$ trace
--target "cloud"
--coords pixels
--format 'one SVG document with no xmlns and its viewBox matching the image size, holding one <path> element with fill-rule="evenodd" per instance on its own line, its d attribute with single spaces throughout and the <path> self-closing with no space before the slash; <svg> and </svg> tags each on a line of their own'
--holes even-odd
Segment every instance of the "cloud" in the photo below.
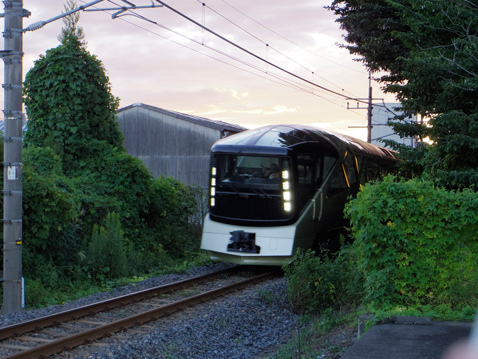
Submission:
<svg viewBox="0 0 478 359">
<path fill-rule="evenodd" d="M 86 35 L 87 49 L 102 61 L 112 84 L 113 94 L 121 99 L 121 106 L 126 106 L 136 102 L 252 127 L 263 124 L 281 123 L 328 124 L 331 130 L 348 131 L 348 125 L 360 125 L 366 116 L 366 111 L 347 111 L 343 99 L 335 95 L 326 94 L 282 73 L 210 34 L 205 34 L 196 26 L 165 8 L 135 10 L 139 14 L 157 22 L 159 26 L 132 16 L 127 16 L 112 20 L 110 14 L 103 12 L 82 12 L 80 22 Z M 342 33 L 331 12 L 324 9 L 324 2 L 315 0 L 299 0 L 292 2 L 284 0 L 243 0 L 237 3 L 230 0 L 210 0 L 205 11 L 204 25 L 255 54 L 320 85 L 341 92 L 342 88 L 357 97 L 366 97 L 368 93 L 368 75 L 346 50 L 335 45 L 343 42 Z M 62 21 L 58 20 L 37 31 L 24 33 L 24 75 L 40 54 L 59 45 L 57 38 L 63 25 Z M 32 12 L 31 16 L 23 21 L 25 25 L 55 17 L 63 11 L 64 0 L 51 0 L 40 2 L 36 0 L 24 0 L 24 7 Z M 203 4 L 193 1 L 168 1 L 169 4 L 198 22 L 203 24 Z M 172 29 L 196 40 L 198 44 L 166 30 Z M 129 0 L 139 6 L 151 4 L 150 0 Z M 207 45 L 232 57 L 226 57 L 202 45 L 203 38 Z M 374 85 L 374 97 L 382 97 L 378 85 Z M 111 2 L 105 1 L 96 6 L 101 8 L 113 6 Z M 271 74 L 283 76 L 287 83 L 274 78 Z M 267 50 L 265 43 L 280 51 Z M 218 16 L 214 10 L 225 17 Z"/>
</svg>

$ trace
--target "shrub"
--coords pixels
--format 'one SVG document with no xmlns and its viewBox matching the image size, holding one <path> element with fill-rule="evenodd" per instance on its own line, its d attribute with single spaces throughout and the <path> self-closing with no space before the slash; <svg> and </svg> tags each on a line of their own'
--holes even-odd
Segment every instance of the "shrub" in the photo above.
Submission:
<svg viewBox="0 0 478 359">
<path fill-rule="evenodd" d="M 24 179 L 23 194 L 24 192 L 23 215 L 24 223 L 23 227 L 24 247 L 24 271 L 31 279 L 39 270 L 39 263 L 54 261 L 60 267 L 71 264 L 71 259 L 79 248 L 82 238 L 77 238 L 66 246 L 62 238 L 71 231 L 71 225 L 79 214 L 78 209 L 79 205 L 72 194 L 73 190 L 71 184 L 67 178 L 61 174 L 61 167 L 59 159 L 50 148 L 40 148 L 32 147 L 25 150 L 24 155 L 25 166 L 23 174 Z M 39 255 L 44 257 L 44 261 L 39 259 Z"/>
<path fill-rule="evenodd" d="M 288 266 L 284 267 L 285 275 L 288 280 L 288 289 L 287 291 L 289 299 L 296 310 L 312 313 L 319 313 L 328 308 L 333 308 L 340 309 L 356 303 L 361 300 L 363 293 L 363 279 L 358 271 L 355 270 L 355 264 L 354 255 L 349 247 L 335 254 L 330 254 L 326 252 L 322 252 L 320 256 L 316 256 L 314 251 L 308 250 L 307 252 L 299 251 L 296 254 L 296 259 Z"/>
<path fill-rule="evenodd" d="M 173 258 L 186 257 L 193 252 L 196 253 L 199 251 L 199 239 L 192 229 L 197 225 L 189 220 L 197 211 L 197 195 L 193 187 L 187 186 L 176 179 L 169 177 L 160 177 L 154 181 L 152 188 L 153 195 L 148 220 L 158 233 L 153 233 L 157 239 Z"/>
<path fill-rule="evenodd" d="M 92 277 L 98 280 L 119 278 L 127 274 L 127 266 L 126 257 L 124 249 L 124 240 L 118 215 L 114 212 L 107 215 L 104 227 L 96 225 L 94 227 L 91 242 L 90 242 L 87 256 L 89 272 Z"/>
<path fill-rule="evenodd" d="M 470 190 L 452 191 L 441 188 L 436 188 L 432 182 L 418 179 L 401 180 L 389 175 L 383 182 L 365 185 L 356 198 L 347 204 L 345 212 L 351 218 L 352 232 L 355 241 L 354 245 L 358 253 L 358 267 L 365 275 L 366 298 L 369 303 L 384 309 L 400 306 L 409 307 L 417 307 L 431 305 L 435 307 L 444 306 L 454 309 L 477 305 L 478 279 L 477 263 L 478 247 L 478 218 L 476 214 L 478 210 L 478 194 Z"/>
</svg>

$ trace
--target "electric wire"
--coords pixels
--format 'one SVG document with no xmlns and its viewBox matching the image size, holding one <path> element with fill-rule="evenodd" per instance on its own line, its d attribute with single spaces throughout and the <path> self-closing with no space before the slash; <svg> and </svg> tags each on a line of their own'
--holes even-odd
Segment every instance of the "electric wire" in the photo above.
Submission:
<svg viewBox="0 0 478 359">
<path fill-rule="evenodd" d="M 265 73 L 271 77 L 277 79 L 277 81 L 240 67 L 234 65 L 185 45 L 161 35 L 157 33 L 132 22 L 126 20 L 126 19 L 118 17 L 121 20 L 129 24 L 148 32 L 161 38 L 169 41 L 195 52 L 227 65 L 246 72 L 259 77 L 273 82 L 296 90 L 311 94 L 331 103 L 338 106 L 342 106 L 335 102 L 318 94 L 312 92 L 302 87 L 297 82 L 295 83 L 279 75 L 269 72 L 267 72 L 255 65 L 249 63 L 239 58 L 235 57 L 213 48 L 202 44 L 198 41 L 186 36 L 143 16 L 136 16 L 137 15 L 133 10 L 128 10 L 136 17 L 147 20 L 149 22 L 157 26 L 173 33 L 197 44 L 202 45 L 209 49 L 218 53 L 252 68 L 260 72 Z M 117 6 L 121 6 L 111 0 L 107 1 Z M 108 11 L 103 11 L 108 14 L 111 15 Z M 86 2 L 83 0 L 79 0 L 84 3 Z"/>
<path fill-rule="evenodd" d="M 336 103 L 331 100 L 317 94 L 312 91 L 303 88 L 300 83 L 289 80 L 284 77 L 277 74 L 274 74 L 269 71 L 264 71 L 259 67 L 245 61 L 241 59 L 230 55 L 224 52 L 209 46 L 169 28 L 154 21 L 149 19 L 146 19 L 150 22 L 168 31 L 172 32 L 177 35 L 195 43 L 206 47 L 213 51 L 230 58 L 254 69 L 260 72 L 265 73 L 289 85 L 288 87 L 294 88 L 301 91 L 314 95 L 336 105 L 341 106 L 340 104 Z M 107 0 L 117 6 L 120 6 L 113 1 Z M 134 11 L 130 10 L 134 15 L 138 15 Z M 244 71 L 254 74 L 255 73 L 245 70 Z M 223 63 L 227 64 L 229 63 L 219 60 Z M 197 53 L 203 53 L 199 51 L 195 50 Z M 238 67 L 231 65 L 236 68 L 243 69 Z M 276 81 L 272 82 L 280 83 Z M 187 47 L 188 46 L 182 45 L 183 46 Z M 266 78 L 261 76 L 259 77 Z M 162 37 L 166 39 L 168 38 Z"/>
<path fill-rule="evenodd" d="M 295 64 L 304 69 L 313 75 L 318 77 L 324 81 L 334 86 L 343 90 L 342 87 L 336 84 L 317 74 L 313 71 L 289 56 L 288 56 L 271 45 L 270 42 L 267 42 L 261 39 L 244 28 L 220 13 L 205 3 L 200 0 L 195 0 L 203 5 L 203 11 L 205 6 L 217 15 L 230 23 L 261 43 L 267 47 L 267 49 L 271 49 Z M 263 25 L 255 20 L 253 21 L 289 42 L 305 50 L 305 48 L 289 40 L 283 36 L 278 34 L 274 31 Z M 354 97 L 358 97 L 357 96 L 347 91 L 345 91 Z M 319 56 L 309 50 L 306 50 L 317 56 Z M 251 19 L 251 18 L 239 11 L 243 15 Z M 202 25 L 205 25 L 204 20 Z M 237 11 L 239 10 L 232 7 Z"/>
<path fill-rule="evenodd" d="M 301 84 L 292 81 L 282 76 L 264 70 L 257 66 L 213 48 L 202 44 L 196 40 L 190 38 L 164 26 L 150 19 L 140 15 L 129 9 L 128 11 L 134 16 L 147 21 L 166 30 L 174 33 L 189 40 L 202 45 L 209 49 L 241 63 L 269 76 L 277 79 L 277 81 L 240 67 L 234 65 L 195 49 L 168 38 L 132 22 L 126 20 L 120 17 L 120 20 L 148 32 L 161 38 L 169 41 L 202 55 L 224 64 L 262 78 L 293 89 L 316 96 L 339 107 L 343 107 L 343 105 L 307 89 L 301 87 Z M 106 0 L 109 2 L 117 6 L 122 7 L 111 0 Z M 357 115 L 363 118 L 363 115 L 354 111 L 350 111 Z M 306 81 L 321 89 L 322 87 L 306 80 Z M 323 88 L 327 92 L 333 92 L 333 91 Z M 112 15 L 107 11 L 103 11 L 110 15 Z M 210 32 L 206 27 L 203 28 L 207 31 Z M 297 78 L 302 79 L 298 76 L 292 76 Z M 279 68 L 271 63 L 273 67 Z M 86 2 L 83 0 L 79 0 L 84 3 Z M 342 95 L 341 97 L 346 97 Z"/>
<path fill-rule="evenodd" d="M 222 0 L 221 1 L 233 9 L 257 24 L 278 36 L 279 37 L 308 52 L 320 58 L 324 59 L 337 65 L 348 69 L 357 72 L 363 73 L 363 71 L 357 70 L 344 65 L 337 62 L 329 59 L 312 51 L 289 39 L 281 34 L 266 26 L 261 23 L 245 13 L 227 2 L 228 1 Z"/>
<path fill-rule="evenodd" d="M 155 0 L 159 3 L 173 12 L 191 22 L 222 40 L 246 53 L 255 58 L 283 72 L 304 82 L 314 86 L 323 90 L 330 93 L 343 98 L 347 98 L 350 97 L 310 81 L 287 70 L 259 56 L 221 35 L 205 26 L 202 25 L 196 21 L 172 7 L 167 4 L 161 0 Z M 369 103 L 365 101 L 360 99 L 356 99 L 357 102 Z"/>
</svg>

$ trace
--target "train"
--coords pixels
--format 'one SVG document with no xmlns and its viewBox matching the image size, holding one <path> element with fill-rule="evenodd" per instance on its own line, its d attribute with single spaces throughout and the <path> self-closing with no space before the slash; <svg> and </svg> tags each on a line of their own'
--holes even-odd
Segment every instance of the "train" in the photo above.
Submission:
<svg viewBox="0 0 478 359">
<path fill-rule="evenodd" d="M 204 221 L 201 248 L 206 251 L 212 260 L 246 265 L 281 266 L 293 261 L 296 248 L 317 248 L 329 239 L 331 233 L 346 226 L 343 209 L 350 196 L 355 196 L 364 183 L 396 170 L 397 158 L 395 151 L 334 132 L 305 125 L 270 125 L 245 131 L 217 141 L 211 148 L 209 211 Z"/>
</svg>

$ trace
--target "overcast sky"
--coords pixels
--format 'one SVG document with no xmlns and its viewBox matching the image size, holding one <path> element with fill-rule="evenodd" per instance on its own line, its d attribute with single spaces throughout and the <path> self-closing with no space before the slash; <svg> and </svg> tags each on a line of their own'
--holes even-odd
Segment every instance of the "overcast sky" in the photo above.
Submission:
<svg viewBox="0 0 478 359">
<path fill-rule="evenodd" d="M 365 126 L 367 110 L 347 110 L 347 101 L 355 108 L 356 103 L 295 78 L 214 36 L 166 7 L 156 7 L 149 9 L 138 9 L 134 11 L 148 20 L 129 15 L 112 19 L 113 11 L 81 12 L 80 24 L 85 32 L 88 50 L 102 61 L 111 81 L 113 94 L 121 99 L 121 108 L 138 102 L 166 109 L 242 125 L 249 128 L 267 124 L 286 123 L 310 124 L 366 139 L 366 129 L 350 129 L 349 126 Z M 368 74 L 360 63 L 355 62 L 347 50 L 339 47 L 343 34 L 332 13 L 324 8 L 332 0 L 207 0 L 203 1 L 193 0 L 165 0 L 166 4 L 252 53 L 300 77 L 345 96 L 364 98 L 368 97 Z M 41 53 L 60 44 L 57 38 L 63 25 L 62 20 L 57 20 L 41 29 L 24 35 L 24 76 Z M 33 14 L 24 20 L 24 27 L 36 22 L 50 19 L 62 13 L 66 0 L 24 0 L 24 7 Z M 127 5 L 121 0 L 106 0 L 94 6 L 101 9 Z M 152 0 L 127 0 L 137 6 L 151 5 Z M 374 98 L 384 98 L 378 85 L 373 83 Z M 92 1 L 77 0 L 77 4 L 82 5 Z M 393 102 L 393 98 L 387 97 L 387 102 Z"/>
</svg>

